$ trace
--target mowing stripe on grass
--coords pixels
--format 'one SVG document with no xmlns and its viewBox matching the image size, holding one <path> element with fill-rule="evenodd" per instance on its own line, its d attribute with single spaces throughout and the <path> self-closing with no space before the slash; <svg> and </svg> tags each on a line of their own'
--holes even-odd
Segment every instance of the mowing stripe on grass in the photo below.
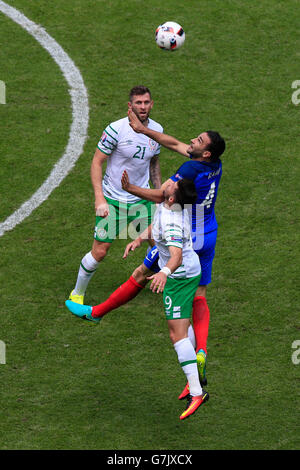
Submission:
<svg viewBox="0 0 300 470">
<path fill-rule="evenodd" d="M 19 11 L 0 0 L 0 11 L 18 24 L 36 39 L 44 49 L 46 49 L 60 68 L 69 86 L 69 92 L 71 96 L 72 108 L 72 122 L 70 130 L 68 143 L 63 155 L 53 168 L 49 176 L 34 194 L 13 213 L 4 222 L 0 223 L 0 237 L 6 232 L 12 229 L 26 218 L 49 197 L 53 190 L 58 187 L 71 170 L 82 153 L 87 136 L 87 132 L 89 117 L 88 94 L 80 72 L 74 63 L 58 43 L 47 33 L 45 29 L 31 21 Z"/>
</svg>

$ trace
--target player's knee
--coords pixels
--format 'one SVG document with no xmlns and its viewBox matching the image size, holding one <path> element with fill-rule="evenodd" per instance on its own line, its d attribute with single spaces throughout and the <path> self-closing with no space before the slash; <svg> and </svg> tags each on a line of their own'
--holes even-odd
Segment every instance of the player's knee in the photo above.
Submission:
<svg viewBox="0 0 300 470">
<path fill-rule="evenodd" d="M 95 259 L 95 260 L 99 262 L 103 260 L 105 257 L 110 247 L 110 244 L 108 243 L 94 243 L 93 246 L 92 251 L 92 255 Z"/>
<path fill-rule="evenodd" d="M 178 341 L 175 340 L 177 340 L 177 336 L 173 330 L 169 330 L 169 336 L 172 343 L 173 344 L 174 344 Z"/>
<path fill-rule="evenodd" d="M 145 268 L 144 265 L 140 265 L 139 267 L 135 269 L 132 275 L 136 282 L 137 282 L 141 285 L 146 285 L 148 281 L 146 277 L 150 275 L 150 271 Z"/>
<path fill-rule="evenodd" d="M 172 330 L 173 329 L 169 330 L 169 336 L 172 343 L 173 344 L 178 343 L 176 342 L 183 340 L 185 336 L 185 335 L 181 333 L 183 332 Z"/>
</svg>

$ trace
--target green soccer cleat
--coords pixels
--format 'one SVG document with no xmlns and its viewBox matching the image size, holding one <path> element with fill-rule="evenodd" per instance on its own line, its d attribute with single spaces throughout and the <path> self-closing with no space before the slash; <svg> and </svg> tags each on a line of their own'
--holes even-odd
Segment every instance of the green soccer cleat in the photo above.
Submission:
<svg viewBox="0 0 300 470">
<path fill-rule="evenodd" d="M 196 356 L 197 356 L 197 362 L 199 377 L 201 386 L 205 386 L 207 385 L 206 370 L 206 354 L 203 349 L 199 350 Z"/>
<path fill-rule="evenodd" d="M 85 305 L 81 305 L 70 300 L 67 300 L 65 303 L 66 307 L 75 315 L 83 319 L 85 319 L 94 322 L 100 322 L 101 318 L 101 317 L 96 318 L 92 317 L 92 307 L 90 306 Z"/>
<path fill-rule="evenodd" d="M 74 291 L 73 289 L 69 296 L 69 300 L 71 300 L 71 301 L 81 305 L 85 304 L 84 303 L 84 295 L 80 295 L 74 294 L 73 295 Z"/>
</svg>

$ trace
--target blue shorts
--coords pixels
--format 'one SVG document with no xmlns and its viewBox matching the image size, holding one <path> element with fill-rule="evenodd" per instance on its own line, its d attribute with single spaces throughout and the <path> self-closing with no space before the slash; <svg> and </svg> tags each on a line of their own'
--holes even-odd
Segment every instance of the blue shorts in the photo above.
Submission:
<svg viewBox="0 0 300 470">
<path fill-rule="evenodd" d="M 158 263 L 159 255 L 158 248 L 155 246 L 151 247 L 153 248 L 148 248 L 147 253 L 145 257 L 144 262 L 145 266 L 150 270 L 156 273 L 160 271 L 160 269 Z"/>
<path fill-rule="evenodd" d="M 203 247 L 199 250 L 194 251 L 198 254 L 201 266 L 201 277 L 199 285 L 208 285 L 211 281 L 212 266 L 215 253 L 215 248 L 217 237 L 217 230 L 216 230 L 205 235 Z M 158 250 L 155 245 L 152 249 L 148 249 L 144 262 L 145 266 L 150 270 L 157 273 L 160 269 L 158 264 L 159 254 Z"/>
<path fill-rule="evenodd" d="M 194 250 L 198 254 L 201 266 L 201 279 L 199 285 L 208 285 L 211 281 L 212 267 L 213 261 L 215 254 L 215 249 L 217 237 L 217 230 L 216 230 L 205 235 L 203 247 L 199 250 Z"/>
</svg>

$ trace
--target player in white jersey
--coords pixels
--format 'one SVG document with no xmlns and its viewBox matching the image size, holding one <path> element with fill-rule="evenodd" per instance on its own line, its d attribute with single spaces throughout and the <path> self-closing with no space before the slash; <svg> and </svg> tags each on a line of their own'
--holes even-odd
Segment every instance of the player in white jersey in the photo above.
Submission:
<svg viewBox="0 0 300 470">
<path fill-rule="evenodd" d="M 108 125 L 104 131 L 96 149 L 91 166 L 91 179 L 95 196 L 95 203 L 96 221 L 92 249 L 82 258 L 79 269 L 76 284 L 69 297 L 73 301 L 83 305 L 85 291 L 100 262 L 104 259 L 112 243 L 131 221 L 142 232 L 151 222 L 153 203 L 141 199 L 128 193 L 122 189 L 121 182 L 122 172 L 126 169 L 131 179 L 135 184 L 144 188 L 149 188 L 149 177 L 155 189 L 161 187 L 161 175 L 158 157 L 160 150 L 160 145 L 147 136 L 135 133 L 129 124 L 128 116 Z M 148 117 L 153 106 L 150 90 L 143 86 L 136 86 L 130 92 L 128 106 L 145 126 L 162 133 L 162 126 Z M 103 165 L 106 161 L 106 170 L 103 178 Z"/>
<path fill-rule="evenodd" d="M 184 210 L 184 204 L 192 204 L 196 202 L 197 194 L 194 183 L 186 178 L 175 182 L 170 180 L 164 187 L 164 200 L 156 210 L 153 223 L 131 245 L 131 251 L 141 245 L 142 242 L 153 238 L 159 252 L 159 261 L 160 271 L 147 278 L 152 280 L 150 288 L 153 292 L 162 293 L 170 337 L 177 355 L 180 364 L 189 384 L 189 394 L 186 410 L 180 415 L 181 421 L 193 414 L 209 398 L 208 394 L 201 386 L 198 371 L 196 353 L 188 335 L 194 297 L 201 277 L 201 269 L 199 259 L 193 248 L 191 236 L 188 211 Z M 93 307 L 76 303 L 69 300 L 65 304 L 73 314 L 91 321 L 100 321 L 100 318 L 96 320 L 93 316 Z M 129 183 L 128 175 L 125 170 L 122 177 L 122 184 L 125 189 Z"/>
<path fill-rule="evenodd" d="M 143 138 L 137 138 L 138 134 L 133 131 L 130 125 L 127 116 L 109 125 L 103 133 L 98 145 L 98 149 L 103 153 L 108 155 L 106 171 L 103 180 L 103 193 L 106 198 L 115 200 L 126 203 L 130 203 L 139 202 L 141 199 L 124 191 L 121 185 L 121 177 L 125 167 L 130 179 L 136 181 L 135 185 L 145 188 L 149 188 L 149 166 L 151 162 L 160 152 L 160 145 L 143 134 L 139 134 Z M 154 130 L 161 129 L 160 125 L 148 117 L 148 127 Z"/>
<path fill-rule="evenodd" d="M 193 249 L 190 230 L 189 216 L 187 210 L 182 211 L 180 205 L 177 210 L 176 206 L 172 207 L 172 211 L 162 203 L 158 207 L 155 213 L 152 229 L 152 235 L 159 252 L 159 267 L 161 268 L 167 264 L 170 257 L 169 247 L 174 246 L 180 248 L 182 251 L 182 263 L 169 277 L 173 279 L 189 278 L 200 275 L 200 266 L 198 257 Z M 169 191 L 169 186 L 165 189 Z"/>
</svg>

